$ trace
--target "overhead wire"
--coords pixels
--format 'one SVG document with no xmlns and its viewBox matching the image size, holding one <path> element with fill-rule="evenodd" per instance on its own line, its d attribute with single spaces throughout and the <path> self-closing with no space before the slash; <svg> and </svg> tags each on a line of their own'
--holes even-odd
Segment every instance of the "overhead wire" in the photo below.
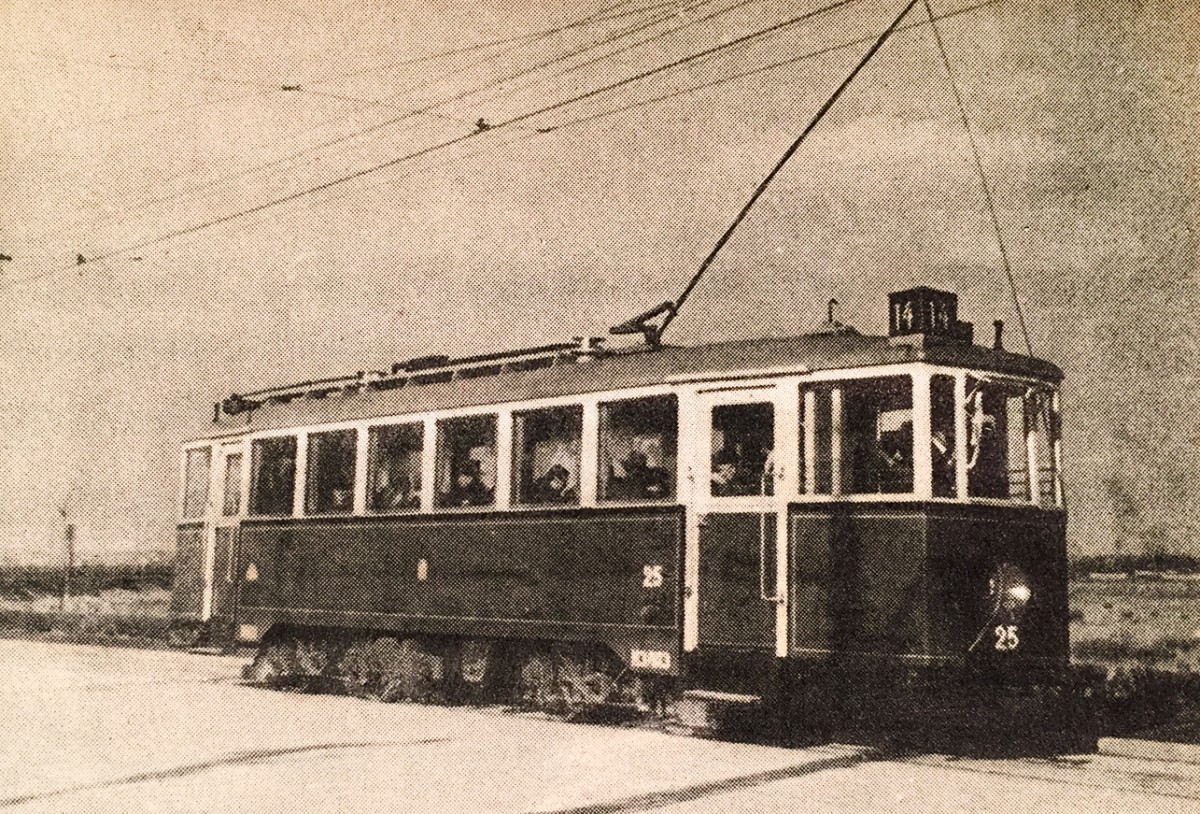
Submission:
<svg viewBox="0 0 1200 814">
<path fill-rule="evenodd" d="M 401 60 L 347 72 L 314 77 L 308 80 L 306 84 L 326 84 L 370 73 L 378 73 L 397 67 L 404 67 L 431 60 L 436 57 L 451 56 L 498 45 L 502 45 L 533 38 L 547 38 L 555 34 L 585 25 L 615 20 L 676 4 L 676 0 L 663 1 L 613 14 L 608 13 L 628 3 L 620 3 L 592 14 L 585 18 L 549 28 L 509 37 L 500 38 L 469 46 L 457 47 L 430 55 Z"/>
<path fill-rule="evenodd" d="M 293 201 L 433 153 L 480 135 L 478 131 L 464 134 L 414 150 L 396 157 L 262 203 L 184 227 L 87 259 L 93 261 L 106 259 L 200 231 Z M 610 91 L 756 41 L 858 0 L 836 0 L 826 5 L 660 65 L 566 99 L 560 100 L 492 124 L 489 131 L 523 122 Z M 74 268 L 70 265 L 10 281 L 9 286 L 29 282 Z"/>
<path fill-rule="evenodd" d="M 582 68 L 608 60 L 619 54 L 624 53 L 651 42 L 675 35 L 687 28 L 695 26 L 746 5 L 763 2 L 763 0 L 739 0 L 732 5 L 708 14 L 696 20 L 686 21 L 674 27 L 602 54 L 578 64 L 566 67 L 547 79 L 557 79 L 570 74 Z M 713 1 L 711 0 L 699 0 L 701 1 L 679 6 L 677 12 L 652 21 L 652 25 L 671 19 L 686 12 L 694 10 Z M 540 80 L 535 80 L 523 86 L 527 89 Z"/>
<path fill-rule="evenodd" d="M 570 29 L 593 24 L 604 14 L 628 4 L 631 0 L 621 0 L 619 2 L 596 11 L 572 24 L 551 30 L 529 42 L 520 44 L 489 55 L 486 59 L 460 66 L 454 70 L 426 78 L 417 84 L 402 88 L 395 92 L 379 97 L 381 103 L 403 96 L 412 96 L 415 92 L 439 85 L 443 80 L 484 64 L 494 62 L 496 57 L 502 56 L 527 46 L 548 40 L 554 35 Z M 639 9 L 630 13 L 639 13 Z"/>
<path fill-rule="evenodd" d="M 555 78 L 564 76 L 639 47 L 675 34 L 684 29 L 698 25 L 761 0 L 740 0 L 731 5 L 715 11 L 694 20 L 689 20 L 673 29 L 640 40 L 583 62 L 564 69 L 560 72 L 555 74 Z"/>
<path fill-rule="evenodd" d="M 1032 356 L 1033 352 L 1029 333 L 1023 309 L 1019 299 L 1017 285 L 999 222 L 992 191 L 983 166 L 977 142 L 968 116 L 966 107 L 941 34 L 936 24 L 934 15 L 929 0 L 923 0 L 929 24 L 949 82 L 971 150 L 973 160 L 997 243 L 1003 267 L 1008 281 L 1012 299 L 1028 355 Z"/>
<path fill-rule="evenodd" d="M 192 186 L 163 195 L 148 199 L 133 207 L 125 207 L 121 212 L 92 219 L 81 219 L 51 232 L 47 236 L 64 233 L 67 229 L 82 223 L 102 223 L 118 215 L 125 216 L 131 211 L 141 211 L 154 206 L 217 187 L 226 182 L 241 178 L 291 162 L 305 155 L 356 139 L 418 115 L 424 115 L 461 122 L 458 118 L 441 115 L 432 112 L 437 108 L 466 97 L 477 91 L 489 89 L 514 77 L 542 67 L 540 63 L 532 68 L 502 77 L 473 91 L 457 94 L 454 98 L 434 103 L 418 109 L 405 109 L 404 113 L 350 133 L 302 148 L 287 155 L 243 169 L 224 174 Z M 620 0 L 586 16 L 552 28 L 537 32 L 537 39 L 522 44 L 522 48 L 561 32 L 596 22 L 610 21 L 627 15 L 602 16 L 616 9 L 629 4 L 630 0 Z M 395 107 L 384 100 L 364 100 L 364 109 L 372 107 Z M 630 9 L 628 15 L 643 13 L 647 10 L 656 10 L 662 3 Z M 577 48 L 560 57 L 564 59 L 579 53 Z M 326 95 L 333 99 L 338 96 L 317 91 L 312 95 Z M 503 54 L 496 52 L 482 62 L 489 61 Z M 321 126 L 339 117 L 331 117 L 318 125 Z M 597 46 L 593 44 L 585 46 L 584 51 Z M 635 27 L 624 31 L 642 29 Z M 473 63 L 467 69 L 481 63 Z M 444 76 L 452 76 L 453 71 Z M 619 32 L 614 38 L 623 34 Z"/>
<path fill-rule="evenodd" d="M 408 59 L 340 74 L 320 76 L 300 82 L 300 87 L 323 84 L 338 80 L 472 52 L 499 45 L 552 35 L 585 24 L 608 21 L 643 12 L 647 6 L 606 17 L 593 14 L 582 20 L 577 20 L 551 28 L 449 49 Z M 149 111 L 123 114 L 111 117 L 91 120 L 54 129 L 60 131 L 153 117 L 185 109 L 247 99 L 257 95 L 289 92 L 282 89 L 284 83 L 277 81 L 234 79 L 217 75 L 184 76 L 180 77 L 206 83 L 232 84 L 256 87 L 255 91 L 181 105 L 177 104 Z M 31 53 L 42 58 L 68 65 L 74 64 L 157 73 L 169 73 L 150 65 L 134 65 L 88 60 L 73 60 L 44 50 Z M 648 9 L 656 9 L 673 2 L 654 3 Z M 5 70 L 22 70 L 16 65 L 2 65 Z M 619 3 L 607 8 L 614 9 L 626 3 Z"/>
<path fill-rule="evenodd" d="M 553 132 L 695 93 L 700 91 L 792 65 L 870 42 L 873 37 L 862 37 L 813 50 L 785 59 L 683 88 L 658 96 L 633 102 L 629 104 L 543 127 L 541 132 Z M 937 15 L 938 20 L 948 19 L 996 4 L 1000 0 L 983 0 L 977 3 Z M 926 26 L 925 22 L 905 24 L 897 28 L 894 34 Z"/>
</svg>

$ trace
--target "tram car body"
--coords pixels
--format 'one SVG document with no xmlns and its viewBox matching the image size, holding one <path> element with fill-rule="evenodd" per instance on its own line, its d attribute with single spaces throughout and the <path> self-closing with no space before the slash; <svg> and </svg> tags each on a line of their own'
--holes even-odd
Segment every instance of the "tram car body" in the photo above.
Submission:
<svg viewBox="0 0 1200 814">
<path fill-rule="evenodd" d="M 1000 347 L 976 345 L 951 293 L 920 288 L 891 295 L 889 336 L 867 336 L 833 322 L 813 334 L 682 347 L 649 345 L 609 351 L 590 341 L 459 360 L 431 357 L 396 365 L 390 373 L 308 383 L 228 399 L 215 407 L 213 421 L 183 446 L 175 612 L 179 620 L 263 649 L 288 637 L 412 639 L 443 661 L 435 672 L 459 670 L 479 682 L 490 652 L 602 652 L 619 675 L 733 702 L 749 698 L 789 716 L 877 708 L 831 704 L 829 698 L 908 692 L 947 709 L 973 688 L 1058 687 L 1069 681 L 1067 566 L 1061 466 L 1059 367 Z M 466 650 L 483 656 L 478 668 L 460 657 Z"/>
</svg>

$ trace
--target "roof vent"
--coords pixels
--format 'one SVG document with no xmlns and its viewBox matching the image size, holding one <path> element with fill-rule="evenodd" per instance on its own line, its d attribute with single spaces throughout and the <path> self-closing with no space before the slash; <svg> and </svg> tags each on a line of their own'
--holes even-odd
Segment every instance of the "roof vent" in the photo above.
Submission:
<svg viewBox="0 0 1200 814">
<path fill-rule="evenodd" d="M 836 299 L 831 298 L 828 302 L 827 311 L 827 320 L 814 328 L 811 333 L 817 335 L 859 335 L 859 332 L 854 328 L 835 319 L 835 310 L 839 303 Z"/>
</svg>

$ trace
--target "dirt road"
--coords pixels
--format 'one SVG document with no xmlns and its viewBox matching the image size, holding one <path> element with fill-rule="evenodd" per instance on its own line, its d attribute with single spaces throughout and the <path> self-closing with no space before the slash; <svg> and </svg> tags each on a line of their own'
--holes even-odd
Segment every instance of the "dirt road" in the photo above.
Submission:
<svg viewBox="0 0 1200 814">
<path fill-rule="evenodd" d="M 1200 812 L 1200 750 L 1106 740 L 1102 754 L 1046 761 L 954 760 L 935 756 L 886 760 L 867 749 L 836 745 L 803 751 L 724 743 L 643 731 L 571 724 L 487 710 L 379 704 L 350 698 L 291 694 L 242 686 L 238 679 L 242 659 L 0 640 L 0 812 L 331 812 L 697 812 L 870 811 L 897 812 Z"/>
</svg>

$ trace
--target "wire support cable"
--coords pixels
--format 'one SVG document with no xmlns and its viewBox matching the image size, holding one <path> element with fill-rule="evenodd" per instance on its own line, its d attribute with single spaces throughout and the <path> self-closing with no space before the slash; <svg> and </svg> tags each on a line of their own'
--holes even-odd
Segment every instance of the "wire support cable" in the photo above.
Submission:
<svg viewBox="0 0 1200 814">
<path fill-rule="evenodd" d="M 50 232 L 49 236 L 61 234 L 74 225 L 98 224 L 132 211 L 140 211 L 212 189 L 219 188 L 222 184 L 295 162 L 302 157 L 353 141 L 419 116 L 465 123 L 457 117 L 436 113 L 438 109 L 502 85 L 514 79 L 569 59 L 668 19 L 670 15 L 655 18 L 646 23 L 626 27 L 599 40 L 469 89 L 415 108 L 407 108 L 389 101 L 404 94 L 398 93 L 372 99 L 361 99 L 342 94 L 307 89 L 302 85 L 297 87 L 296 93 L 360 104 L 358 113 L 377 108 L 400 110 L 398 114 L 345 134 L 327 139 L 255 165 L 223 174 L 179 190 L 150 198 L 120 212 L 89 219 L 80 219 Z M 490 62 L 505 53 L 543 41 L 553 34 L 593 23 L 618 18 L 601 16 L 627 5 L 631 0 L 621 0 L 574 22 L 538 33 L 535 39 L 523 42 L 511 49 L 491 54 L 483 60 L 441 75 L 429 82 L 451 77 L 472 67 Z M 652 5 L 632 9 L 620 15 L 645 13 L 660 6 Z M 703 5 L 714 0 L 700 0 L 694 5 Z M 322 126 L 339 118 L 334 117 L 321 122 Z"/>
<path fill-rule="evenodd" d="M 555 74 L 555 78 L 561 77 L 647 44 L 678 33 L 685 28 L 696 26 L 720 16 L 727 14 L 758 1 L 759 0 L 739 0 L 731 5 L 716 10 L 693 20 L 687 21 L 672 29 L 647 37 L 604 54 L 566 68 Z M 683 7 L 680 12 L 691 11 L 696 5 Z"/>
<path fill-rule="evenodd" d="M 1028 355 L 1033 355 L 1030 337 L 1023 309 L 1019 299 L 1017 285 L 998 218 L 991 188 L 982 164 L 980 153 L 961 93 L 933 12 L 929 0 L 923 0 L 928 22 L 949 81 L 972 154 L 974 164 L 995 236 L 1001 260 L 1009 285 L 1011 296 Z"/>
</svg>

